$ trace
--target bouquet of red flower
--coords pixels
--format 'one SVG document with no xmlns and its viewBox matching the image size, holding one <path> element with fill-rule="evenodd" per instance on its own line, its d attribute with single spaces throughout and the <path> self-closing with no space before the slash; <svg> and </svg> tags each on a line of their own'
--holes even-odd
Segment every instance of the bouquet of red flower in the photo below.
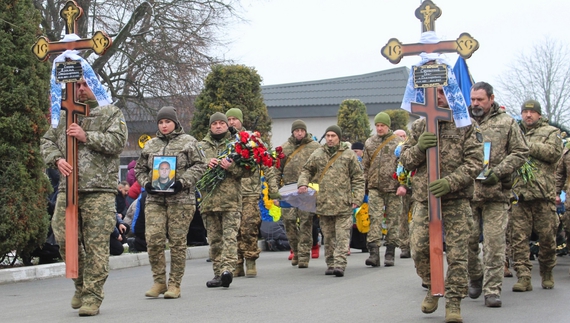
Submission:
<svg viewBox="0 0 570 323">
<path fill-rule="evenodd" d="M 219 160 L 226 158 L 231 159 L 240 166 L 249 169 L 262 165 L 269 167 L 280 167 L 280 160 L 285 157 L 281 147 L 277 147 L 274 151 L 270 150 L 262 140 L 258 132 L 243 131 L 235 134 L 232 140 L 227 142 L 226 149 L 216 158 Z M 197 183 L 196 188 L 200 194 L 207 193 L 202 197 L 202 201 L 207 198 L 216 187 L 221 182 L 226 178 L 226 173 L 219 163 L 216 167 L 208 169 Z"/>
</svg>

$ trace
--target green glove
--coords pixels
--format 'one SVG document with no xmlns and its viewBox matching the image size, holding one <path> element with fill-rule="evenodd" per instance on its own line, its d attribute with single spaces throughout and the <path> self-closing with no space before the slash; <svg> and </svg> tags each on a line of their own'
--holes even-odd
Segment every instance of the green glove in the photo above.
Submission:
<svg viewBox="0 0 570 323">
<path fill-rule="evenodd" d="M 440 197 L 449 193 L 451 189 L 450 188 L 449 182 L 445 179 L 439 179 L 434 181 L 429 184 L 429 191 L 435 196 L 439 198 Z"/>
<path fill-rule="evenodd" d="M 417 145 L 421 150 L 425 152 L 428 148 L 437 146 L 437 138 L 435 134 L 428 132 L 423 132 L 419 137 Z"/>
<path fill-rule="evenodd" d="M 483 175 L 487 178 L 481 182 L 482 184 L 487 185 L 494 185 L 498 183 L 499 182 L 499 178 L 497 176 L 492 170 L 493 169 L 489 169 L 485 171 Z"/>
</svg>

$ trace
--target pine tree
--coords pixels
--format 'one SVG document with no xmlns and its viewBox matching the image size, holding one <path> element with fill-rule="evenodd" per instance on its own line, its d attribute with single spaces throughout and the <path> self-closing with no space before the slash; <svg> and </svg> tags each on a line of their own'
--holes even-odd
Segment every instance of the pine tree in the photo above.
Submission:
<svg viewBox="0 0 570 323">
<path fill-rule="evenodd" d="M 0 0 L 0 161 L 0 256 L 14 249 L 20 253 L 26 253 L 45 241 L 49 222 L 47 211 L 47 196 L 50 186 L 44 171 L 45 166 L 39 151 L 40 138 L 48 128 L 47 115 L 49 103 L 48 98 L 50 65 L 46 63 L 39 62 L 30 49 L 39 33 L 41 18 L 39 13 L 34 7 L 31 0 L 12 1 L 8 0 Z"/>
<path fill-rule="evenodd" d="M 371 132 L 370 125 L 365 104 L 361 101 L 356 99 L 346 99 L 341 104 L 337 116 L 337 124 L 342 129 L 343 135 L 342 141 L 348 141 L 352 143 L 360 141 L 363 142 L 370 136 Z"/>
<path fill-rule="evenodd" d="M 394 131 L 400 129 L 404 130 L 408 133 L 409 114 L 408 112 L 402 109 L 395 109 L 393 110 L 387 110 L 383 111 L 385 112 L 390 116 L 391 122 L 391 126 L 390 128 Z"/>
<path fill-rule="evenodd" d="M 199 140 L 203 138 L 209 130 L 209 117 L 216 112 L 220 112 L 224 113 L 231 108 L 238 108 L 242 111 L 244 119 L 243 126 L 248 130 L 255 130 L 260 132 L 264 141 L 268 144 L 270 143 L 271 120 L 268 114 L 267 108 L 263 101 L 260 84 L 261 78 L 255 69 L 242 65 L 224 65 L 221 64 L 213 66 L 205 81 L 205 87 L 195 100 L 195 109 L 190 133 Z"/>
</svg>

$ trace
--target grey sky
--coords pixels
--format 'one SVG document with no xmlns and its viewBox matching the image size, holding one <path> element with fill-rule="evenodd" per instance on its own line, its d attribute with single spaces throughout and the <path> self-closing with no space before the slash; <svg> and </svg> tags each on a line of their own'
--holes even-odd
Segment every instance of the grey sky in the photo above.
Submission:
<svg viewBox="0 0 570 323">
<path fill-rule="evenodd" d="M 233 40 L 225 57 L 238 63 L 255 67 L 267 85 L 315 80 L 368 73 L 400 66 L 410 66 L 418 61 L 417 57 L 404 58 L 398 65 L 392 65 L 379 52 L 391 37 L 405 44 L 418 42 L 420 35 L 420 21 L 414 16 L 414 11 L 421 3 L 417 0 L 244 0 L 245 18 L 250 22 L 235 25 L 227 36 Z M 477 1 L 433 0 L 444 11 L 436 23 L 436 33 L 444 40 L 456 40 L 462 32 L 467 32 L 480 42 L 480 49 L 467 61 L 474 81 L 486 81 L 493 84 L 500 73 L 504 72 L 518 53 L 531 51 L 532 45 L 541 41 L 547 36 L 570 45 L 570 0 L 481 0 Z M 449 61 L 454 65 L 457 55 L 448 54 Z"/>
</svg>

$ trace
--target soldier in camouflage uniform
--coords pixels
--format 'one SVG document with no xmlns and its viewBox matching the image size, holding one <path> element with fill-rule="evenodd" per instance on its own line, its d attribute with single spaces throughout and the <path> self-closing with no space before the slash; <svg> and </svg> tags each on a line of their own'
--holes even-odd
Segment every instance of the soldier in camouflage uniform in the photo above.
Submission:
<svg viewBox="0 0 570 323">
<path fill-rule="evenodd" d="M 401 196 L 402 202 L 402 209 L 400 213 L 399 222 L 398 239 L 399 243 L 398 245 L 401 249 L 400 258 L 411 258 L 409 239 L 409 233 L 410 229 L 409 220 L 409 213 L 411 209 L 412 203 L 412 196 L 411 181 L 409 186 L 399 186 L 405 188 L 405 192 L 399 188 L 396 193 L 397 195 Z M 405 131 L 401 129 L 399 129 L 393 132 L 402 139 L 402 143 L 407 139 L 407 135 Z"/>
<path fill-rule="evenodd" d="M 556 264 L 556 243 L 555 239 L 558 222 L 555 203 L 556 193 L 554 174 L 563 149 L 560 131 L 556 128 L 548 125 L 548 120 L 542 117 L 540 104 L 534 100 L 526 100 L 521 107 L 522 122 L 521 127 L 530 149 L 530 160 L 535 164 L 534 178 L 525 183 L 524 179 L 519 176 L 515 180 L 513 189 L 520 201 L 513 206 L 511 218 L 512 222 L 512 249 L 514 265 L 518 280 L 513 286 L 513 291 L 522 292 L 532 290 L 531 279 L 532 264 L 529 259 L 529 238 L 533 230 L 538 235 L 540 246 L 538 257 L 543 289 L 550 289 L 554 287 L 554 282 L 552 270 Z"/>
<path fill-rule="evenodd" d="M 306 124 L 301 120 L 297 120 L 292 123 L 291 130 L 292 135 L 289 138 L 287 142 L 282 145 L 283 153 L 285 157 L 281 162 L 281 167 L 277 171 L 277 176 L 281 185 L 293 183 L 297 182 L 303 166 L 313 152 L 320 146 L 307 131 Z M 296 208 L 281 208 L 283 222 L 285 226 L 287 237 L 291 248 L 292 254 L 291 264 L 300 268 L 308 268 L 308 264 L 310 259 L 310 252 L 313 241 L 312 235 L 313 221 L 313 213 L 302 211 Z M 278 194 L 271 194 L 270 198 L 274 198 L 274 202 L 278 203 Z"/>
<path fill-rule="evenodd" d="M 174 299 L 180 297 L 180 284 L 185 271 L 186 257 L 186 237 L 196 208 L 195 191 L 195 185 L 207 168 L 205 158 L 198 149 L 196 139 L 185 133 L 177 117 L 176 109 L 168 105 L 160 109 L 157 115 L 158 130 L 155 137 L 146 143 L 135 166 L 135 173 L 137 180 L 147 193 L 145 210 L 146 214 L 145 221 L 146 227 L 145 234 L 149 258 L 154 284 L 145 294 L 146 297 L 157 297 L 163 293 L 165 299 Z M 174 184 L 170 186 L 173 192 L 160 192 L 152 182 L 154 166 L 158 163 L 162 167 L 165 163 L 171 165 L 161 156 L 176 156 L 175 176 L 172 180 Z M 167 237 L 169 245 L 171 258 L 170 273 L 167 285 L 165 251 Z"/>
<path fill-rule="evenodd" d="M 390 129 L 391 121 L 390 116 L 384 112 L 380 112 L 375 116 L 374 121 L 376 129 L 376 134 L 366 140 L 364 150 L 363 158 L 364 176 L 367 184 L 369 200 L 370 230 L 367 235 L 367 246 L 371 256 L 365 261 L 366 265 L 376 267 L 380 266 L 379 248 L 381 243 L 382 227 L 382 221 L 385 213 L 387 230 L 386 236 L 385 266 L 393 266 L 395 249 L 398 244 L 399 219 L 402 211 L 402 198 L 395 193 L 401 186 L 398 180 L 394 179 L 393 175 L 398 165 L 398 159 L 393 152 L 403 140 Z"/>
<path fill-rule="evenodd" d="M 484 175 L 486 179 L 475 181 L 475 190 L 471 206 L 473 214 L 473 226 L 469 243 L 469 251 L 468 268 L 470 279 L 468 295 L 475 300 L 484 291 L 485 305 L 489 307 L 502 307 L 502 302 L 500 298 L 504 273 L 503 269 L 505 258 L 506 241 L 505 237 L 508 220 L 508 211 L 511 193 L 511 175 L 524 164 L 528 156 L 529 150 L 525 140 L 516 121 L 506 113 L 494 100 L 493 86 L 484 82 L 478 82 L 471 88 L 471 104 L 469 108 L 470 114 L 477 122 L 483 134 L 484 141 L 491 144 L 489 164 L 485 166 Z M 479 258 L 480 251 L 479 240 L 481 233 L 481 224 L 483 233 L 483 267 Z"/>
<path fill-rule="evenodd" d="M 226 158 L 218 159 L 232 139 L 232 135 L 229 129 L 227 117 L 223 113 L 217 112 L 210 116 L 210 131 L 198 145 L 205 155 L 210 169 L 218 165 L 227 172 L 225 178 L 212 192 L 200 192 L 204 198 L 201 203 L 200 209 L 207 231 L 207 235 L 210 246 L 210 257 L 213 266 L 214 278 L 206 283 L 207 287 L 229 287 L 233 279 L 233 272 L 236 267 L 238 259 L 237 237 L 240 225 L 242 206 L 241 178 L 251 176 L 251 171 Z"/>
<path fill-rule="evenodd" d="M 72 308 L 79 309 L 79 316 L 97 315 L 104 296 L 103 286 L 108 276 L 108 270 L 110 235 L 115 227 L 115 197 L 117 190 L 119 163 L 119 156 L 125 145 L 128 135 L 128 131 L 122 112 L 114 105 L 99 106 L 95 96 L 84 80 L 76 82 L 77 100 L 90 106 L 90 116 L 78 116 L 78 123 L 72 123 L 66 131 L 66 122 L 60 122 L 57 128 L 50 128 L 41 140 L 41 152 L 44 160 L 49 167 L 57 167 L 62 175 L 52 225 L 56 239 L 60 246 L 61 257 L 65 260 L 65 234 L 66 182 L 65 177 L 71 174 L 71 165 L 65 160 L 66 152 L 66 135 L 74 137 L 78 140 L 78 183 L 79 261 L 78 278 L 74 279 L 75 293 L 71 302 Z M 61 120 L 65 120 L 66 111 L 61 111 Z"/>
<path fill-rule="evenodd" d="M 275 181 L 269 180 L 273 173 L 268 167 L 261 165 L 252 170 L 252 176 L 241 179 L 242 207 L 241 218 L 239 230 L 237 238 L 238 248 L 238 259 L 236 269 L 233 274 L 235 278 L 241 276 L 256 277 L 257 273 L 256 264 L 256 259 L 258 259 L 261 251 L 258 245 L 259 230 L 261 225 L 261 214 L 259 205 L 261 190 L 261 170 L 263 170 L 264 174 L 267 179 L 268 189 L 271 193 L 277 193 L 277 189 L 275 185 L 269 185 Z M 231 108 L 226 113 L 229 125 L 239 132 L 243 131 L 247 131 L 243 126 L 243 114 L 241 110 L 237 108 Z M 244 273 L 244 260 L 245 258 L 246 270 Z"/>
<path fill-rule="evenodd" d="M 457 128 L 453 121 L 439 121 L 439 139 L 432 133 L 426 132 L 426 121 L 422 118 L 413 123 L 410 136 L 403 146 L 400 160 L 405 169 L 417 169 L 412 182 L 413 216 L 410 242 L 417 273 L 428 288 L 427 294 L 421 305 L 421 311 L 427 314 L 435 312 L 438 306 L 438 297 L 431 294 L 429 235 L 429 215 L 427 203 L 429 193 L 441 198 L 441 210 L 446 242 L 446 255 L 448 267 L 445 283 L 446 313 L 446 322 L 462 322 L 460 311 L 460 303 L 467 293 L 467 272 L 469 221 L 473 218 L 469 202 L 473 195 L 474 186 L 473 180 L 483 168 L 483 138 L 474 120 L 470 126 Z M 426 160 L 426 150 L 439 145 L 440 178 L 428 184 L 428 176 Z M 449 107 L 442 87 L 438 87 L 437 92 L 438 107 Z"/>
<path fill-rule="evenodd" d="M 298 193 L 303 194 L 307 192 L 309 182 L 316 177 L 319 188 L 316 204 L 317 213 L 320 217 L 321 228 L 325 237 L 325 259 L 327 266 L 326 275 L 344 276 L 350 239 L 350 231 L 352 227 L 352 212 L 362 203 L 364 196 L 364 180 L 362 167 L 356 155 L 352 150 L 349 143 L 340 141 L 342 134 L 340 127 L 334 125 L 327 128 L 325 134 L 326 144 L 315 150 L 304 165 L 298 180 Z"/>
<path fill-rule="evenodd" d="M 564 203 L 565 210 L 567 210 L 560 218 L 563 225 L 565 231 L 566 243 L 566 248 L 570 250 L 570 196 L 568 195 L 570 187 L 568 186 L 570 167 L 570 150 L 567 145 L 563 150 L 562 157 L 559 162 L 557 166 L 556 173 L 556 204 L 558 205 L 562 202 L 560 196 L 562 190 L 566 191 L 566 199 Z"/>
</svg>

